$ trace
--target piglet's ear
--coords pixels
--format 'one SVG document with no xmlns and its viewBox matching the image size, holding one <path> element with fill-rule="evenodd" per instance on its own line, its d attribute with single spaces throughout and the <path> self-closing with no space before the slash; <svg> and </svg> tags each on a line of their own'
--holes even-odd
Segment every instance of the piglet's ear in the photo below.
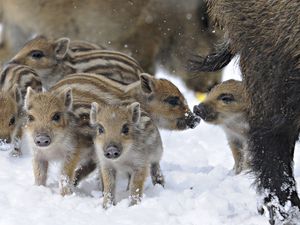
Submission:
<svg viewBox="0 0 300 225">
<path fill-rule="evenodd" d="M 99 112 L 99 107 L 98 103 L 94 102 L 91 104 L 90 119 L 90 124 L 93 125 L 97 123 L 97 115 Z"/>
<path fill-rule="evenodd" d="M 57 59 L 63 59 L 67 53 L 67 52 L 69 48 L 70 43 L 70 39 L 65 37 L 61 38 L 55 41 L 54 45 L 54 49 L 55 53 Z"/>
<path fill-rule="evenodd" d="M 33 96 L 36 92 L 30 87 L 28 87 L 27 90 L 25 97 L 24 106 L 25 110 L 29 110 L 28 109 L 30 105 L 30 102 Z"/>
<path fill-rule="evenodd" d="M 154 79 L 156 79 L 152 76 L 148 74 L 144 73 L 143 72 L 140 76 L 141 84 L 141 88 L 143 92 L 147 94 L 152 94 L 150 93 L 154 92 Z"/>
<path fill-rule="evenodd" d="M 71 88 L 67 88 L 64 92 L 64 104 L 68 111 L 72 111 L 73 105 L 73 101 L 72 90 Z"/>
<path fill-rule="evenodd" d="M 13 98 L 13 100 L 14 98 L 18 106 L 22 106 L 23 102 L 23 100 L 21 92 L 18 86 L 19 85 L 14 85 L 12 89 L 11 94 Z"/>
<path fill-rule="evenodd" d="M 140 113 L 141 115 L 140 108 L 140 104 L 137 102 L 132 103 L 131 105 L 127 106 L 127 108 L 129 112 L 133 123 L 138 123 L 140 119 Z"/>
</svg>

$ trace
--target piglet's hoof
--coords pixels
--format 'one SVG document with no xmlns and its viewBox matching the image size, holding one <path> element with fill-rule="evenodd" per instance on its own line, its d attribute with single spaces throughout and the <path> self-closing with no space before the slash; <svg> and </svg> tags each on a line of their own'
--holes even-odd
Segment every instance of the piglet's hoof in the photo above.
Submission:
<svg viewBox="0 0 300 225">
<path fill-rule="evenodd" d="M 163 188 L 165 185 L 165 183 L 164 176 L 161 174 L 155 176 L 151 176 L 152 182 L 155 187 L 156 184 L 160 184 Z"/>
<path fill-rule="evenodd" d="M 10 153 L 9 155 L 12 157 L 21 157 L 22 156 L 22 152 L 18 149 L 13 149 Z"/>
<path fill-rule="evenodd" d="M 129 206 L 133 206 L 139 204 L 140 203 L 142 198 L 140 197 L 142 196 L 136 195 L 131 195 L 130 198 L 130 202 Z"/>
<path fill-rule="evenodd" d="M 62 196 L 71 195 L 73 192 L 71 187 L 69 187 L 65 186 L 67 187 L 62 187 L 60 191 L 60 193 Z"/>
</svg>

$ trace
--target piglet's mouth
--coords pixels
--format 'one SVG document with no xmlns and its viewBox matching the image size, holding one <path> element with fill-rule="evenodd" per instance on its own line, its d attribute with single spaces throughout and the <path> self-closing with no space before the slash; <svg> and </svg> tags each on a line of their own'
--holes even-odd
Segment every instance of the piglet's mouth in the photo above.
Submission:
<svg viewBox="0 0 300 225">
<path fill-rule="evenodd" d="M 186 123 L 189 128 L 193 129 L 198 126 L 201 120 L 201 118 L 195 114 L 191 112 L 188 112 L 186 118 L 185 116 Z"/>
<path fill-rule="evenodd" d="M 212 122 L 216 120 L 218 115 L 218 113 L 213 111 L 210 107 L 204 105 L 204 104 L 201 104 L 194 106 L 194 110 L 193 108 L 194 113 L 206 122 Z"/>
<path fill-rule="evenodd" d="M 191 112 L 187 112 L 185 116 L 186 117 L 180 118 L 177 121 L 177 128 L 180 130 L 189 129 L 193 129 L 198 126 L 201 120 L 201 118 L 193 113 Z"/>
</svg>

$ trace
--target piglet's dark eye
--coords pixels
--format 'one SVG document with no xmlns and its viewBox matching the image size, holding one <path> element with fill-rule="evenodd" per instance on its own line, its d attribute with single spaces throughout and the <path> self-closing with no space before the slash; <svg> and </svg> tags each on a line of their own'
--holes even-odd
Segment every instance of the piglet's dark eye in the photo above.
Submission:
<svg viewBox="0 0 300 225">
<path fill-rule="evenodd" d="M 84 113 L 80 115 L 80 119 L 81 121 L 85 121 L 89 120 L 89 114 Z"/>
<path fill-rule="evenodd" d="M 129 127 L 128 124 L 124 124 L 121 131 L 123 133 L 121 134 L 128 135 L 129 131 Z"/>
<path fill-rule="evenodd" d="M 61 118 L 61 114 L 59 113 L 55 113 L 52 118 L 52 121 L 59 122 Z"/>
<path fill-rule="evenodd" d="M 218 100 L 220 100 L 227 104 L 232 102 L 235 101 L 234 96 L 231 94 L 221 94 L 218 98 Z"/>
<path fill-rule="evenodd" d="M 10 119 L 9 124 L 9 126 L 11 126 L 15 124 L 15 116 L 14 116 Z"/>
<path fill-rule="evenodd" d="M 34 121 L 34 117 L 32 115 L 28 115 L 27 117 L 29 122 L 30 122 Z"/>
<path fill-rule="evenodd" d="M 100 123 L 98 126 L 98 131 L 99 135 L 103 134 L 105 132 L 104 128 Z"/>
<path fill-rule="evenodd" d="M 164 101 L 169 104 L 173 106 L 176 106 L 180 104 L 180 101 L 178 96 L 171 96 L 167 98 L 164 100 Z"/>
<path fill-rule="evenodd" d="M 31 57 L 35 59 L 39 59 L 45 56 L 43 52 L 39 50 L 35 50 L 31 52 L 30 55 Z"/>
</svg>

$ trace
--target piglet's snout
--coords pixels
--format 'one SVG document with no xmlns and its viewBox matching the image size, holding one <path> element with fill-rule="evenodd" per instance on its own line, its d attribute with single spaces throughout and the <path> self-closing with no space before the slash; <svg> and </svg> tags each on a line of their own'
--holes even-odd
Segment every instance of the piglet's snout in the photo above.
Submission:
<svg viewBox="0 0 300 225">
<path fill-rule="evenodd" d="M 45 147 L 50 145 L 51 141 L 50 137 L 46 134 L 40 134 L 36 136 L 34 140 L 35 144 L 40 147 Z"/>
<path fill-rule="evenodd" d="M 110 146 L 109 146 L 105 149 L 104 154 L 106 158 L 110 159 L 114 159 L 118 158 L 121 154 L 121 149 L 116 146 L 112 145 Z"/>
<path fill-rule="evenodd" d="M 200 123 L 201 119 L 200 117 L 191 112 L 187 112 L 187 114 L 185 118 L 187 126 L 192 129 L 194 128 Z"/>
<path fill-rule="evenodd" d="M 206 108 L 203 104 L 198 104 L 200 105 L 195 105 L 193 109 L 193 111 L 196 115 L 201 117 L 202 118 L 206 118 L 208 113 L 207 109 Z"/>
</svg>

